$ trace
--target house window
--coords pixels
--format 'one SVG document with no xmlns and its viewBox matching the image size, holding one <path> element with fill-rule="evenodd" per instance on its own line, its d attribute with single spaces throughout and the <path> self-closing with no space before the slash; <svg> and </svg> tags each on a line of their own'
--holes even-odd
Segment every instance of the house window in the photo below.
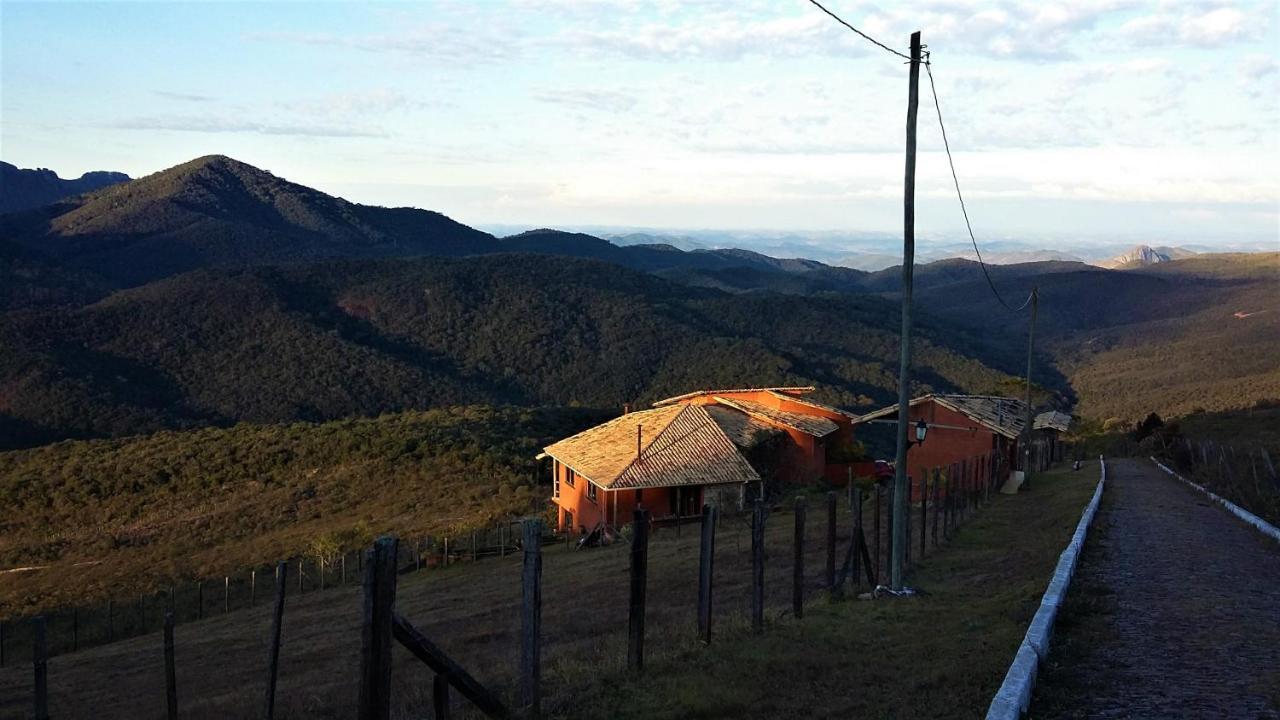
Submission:
<svg viewBox="0 0 1280 720">
<path fill-rule="evenodd" d="M 587 490 L 587 495 L 588 499 L 594 502 L 597 500 L 597 489 L 595 485 L 591 483 L 588 483 Z"/>
<path fill-rule="evenodd" d="M 565 467 L 565 483 L 570 487 L 575 487 L 575 474 L 572 468 Z"/>
</svg>

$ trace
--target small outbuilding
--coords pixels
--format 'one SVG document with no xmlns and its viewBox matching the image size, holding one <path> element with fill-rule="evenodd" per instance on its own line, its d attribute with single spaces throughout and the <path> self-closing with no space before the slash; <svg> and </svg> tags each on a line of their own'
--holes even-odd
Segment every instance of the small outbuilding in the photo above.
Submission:
<svg viewBox="0 0 1280 720">
<path fill-rule="evenodd" d="M 919 482 L 924 473 L 938 467 L 948 467 L 956 463 L 969 463 L 978 478 L 991 478 L 993 472 L 997 482 L 1002 483 L 1017 463 L 1018 442 L 1025 426 L 1026 406 L 1022 401 L 1008 397 L 950 394 L 931 394 L 913 399 L 909 404 L 908 420 L 914 427 L 923 421 L 927 429 L 924 442 L 913 443 L 907 454 L 907 473 L 912 480 L 914 500 L 919 498 Z M 898 408 L 897 404 L 860 416 L 854 423 L 855 428 L 877 423 L 896 425 Z M 916 435 L 913 429 L 908 436 L 914 441 Z"/>
<path fill-rule="evenodd" d="M 834 466 L 844 478 L 844 460 L 853 444 L 853 414 L 805 398 L 813 387 L 779 387 L 697 391 L 661 400 L 651 409 L 629 413 L 543 448 L 545 456 L 552 459 L 552 502 L 558 507 L 557 522 L 559 530 L 585 533 L 628 523 L 635 508 L 643 505 L 657 522 L 675 522 L 700 515 L 704 503 L 738 507 L 768 483 L 810 484 L 832 475 Z"/>
</svg>

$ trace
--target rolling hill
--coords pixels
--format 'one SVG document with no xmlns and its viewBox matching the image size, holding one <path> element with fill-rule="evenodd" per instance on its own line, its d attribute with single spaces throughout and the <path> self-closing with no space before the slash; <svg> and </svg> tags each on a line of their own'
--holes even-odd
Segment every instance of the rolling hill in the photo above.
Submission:
<svg viewBox="0 0 1280 720">
<path fill-rule="evenodd" d="M 48 205 L 71 196 L 89 192 L 111 185 L 128 181 L 130 176 L 120 172 L 97 171 L 88 172 L 75 179 L 63 179 L 49 169 L 22 169 L 6 162 L 0 162 L 0 214 L 22 211 Z"/>
<path fill-rule="evenodd" d="M 762 376 L 828 385 L 846 404 L 883 399 L 893 380 L 887 371 L 901 274 L 897 267 L 872 273 L 733 249 L 681 248 L 638 242 L 621 246 L 591 235 L 543 229 L 499 239 L 427 210 L 358 206 L 223 156 L 211 156 L 35 210 L 0 217 L 0 334 L 9 343 L 0 360 L 0 431 L 11 446 L 66 436 L 91 436 L 244 420 L 278 422 L 470 402 L 621 404 L 720 379 L 762 383 Z M 1274 255 L 1203 255 L 1116 272 L 1062 259 L 990 267 L 991 278 L 1010 304 L 1020 303 L 1033 285 L 1040 287 L 1041 376 L 1056 390 L 1072 394 L 1054 364 L 1071 376 L 1085 413 L 1124 418 L 1238 407 L 1278 394 L 1266 363 L 1275 316 L 1231 314 L 1276 306 Z M 978 263 L 954 258 L 916 267 L 916 292 L 929 342 L 961 358 L 1017 374 L 1026 315 L 1009 313 L 994 300 Z M 796 313 L 811 329 L 798 345 L 777 307 Z M 961 387 L 955 378 L 940 377 L 926 362 L 924 384 Z M 714 358 L 714 371 L 684 358 Z M 582 307 L 608 314 L 575 316 Z"/>
<path fill-rule="evenodd" d="M 431 211 L 358 205 L 279 178 L 270 173 L 223 156 L 207 156 L 145 177 L 31 211 L 0 217 L 0 234 L 67 267 L 90 271 L 119 286 L 130 286 L 200 268 L 304 262 L 332 258 L 470 254 L 500 249 L 496 239 Z"/>
<path fill-rule="evenodd" d="M 891 302 L 872 296 L 732 295 L 684 286 L 608 263 L 553 256 L 499 254 L 480 257 L 342 261 L 263 268 L 202 270 L 115 293 L 91 306 L 0 314 L 0 422 L 8 422 L 11 446 L 68 437 L 112 436 L 199 425 L 329 419 L 417 408 L 477 403 L 618 407 L 708 386 L 817 384 L 830 402 L 855 407 L 890 401 L 895 386 L 897 309 Z M 1008 350 L 924 317 L 917 346 L 918 380 L 922 388 L 977 391 L 992 388 L 1020 365 L 1016 346 Z"/>
<path fill-rule="evenodd" d="M 1280 330 L 1280 253 L 1200 255 L 1120 272 L 1094 268 L 1023 274 L 992 272 L 1007 302 L 1020 304 L 1034 285 L 1040 287 L 1038 346 L 1067 377 L 1080 401 L 1078 411 L 1099 420 L 1114 418 L 1133 422 L 1153 411 L 1170 418 L 1198 411 L 1247 407 L 1260 399 L 1280 398 L 1280 366 L 1274 362 Z M 922 306 L 937 315 L 997 338 L 1003 333 L 1025 338 L 1027 313 L 1012 313 L 999 306 L 981 277 L 924 287 L 917 295 Z"/>
</svg>

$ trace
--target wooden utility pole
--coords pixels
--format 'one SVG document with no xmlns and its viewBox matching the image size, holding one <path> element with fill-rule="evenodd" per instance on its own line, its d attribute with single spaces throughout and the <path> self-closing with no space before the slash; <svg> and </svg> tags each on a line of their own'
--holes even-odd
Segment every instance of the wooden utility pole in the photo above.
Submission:
<svg viewBox="0 0 1280 720">
<path fill-rule="evenodd" d="M 907 115 L 904 208 L 904 245 L 902 271 L 902 313 L 900 351 L 899 394 L 897 426 L 897 444 L 892 525 L 890 582 L 894 589 L 902 589 L 905 548 L 909 539 L 906 534 L 906 518 L 909 489 L 907 485 L 908 416 L 910 397 L 910 376 L 914 243 L 914 209 L 918 97 L 921 54 L 921 35 L 918 31 L 911 34 L 908 111 Z"/>
<path fill-rule="evenodd" d="M 277 564 L 275 579 L 275 602 L 269 639 L 268 682 L 265 696 L 264 711 L 263 715 L 266 720 L 273 720 L 278 673 L 279 657 L 287 576 L 287 563 L 282 561 Z"/>
<path fill-rule="evenodd" d="M 1034 431 L 1033 427 L 1034 417 L 1031 401 L 1031 379 L 1034 343 L 1034 333 L 1038 307 L 1038 287 L 1033 287 L 1031 295 L 1031 310 L 1028 337 L 1027 370 L 1025 397 L 1026 409 L 1024 432 L 1024 475 L 1023 486 L 1028 488 L 1031 477 L 1031 446 L 1034 436 Z"/>
<path fill-rule="evenodd" d="M 362 623 L 358 706 L 356 715 L 359 720 L 387 720 L 390 716 L 390 703 L 392 660 L 392 623 L 396 590 L 396 576 L 398 541 L 395 537 L 380 537 L 367 552 L 363 580 Z"/>
<path fill-rule="evenodd" d="M 535 719 L 541 717 L 541 658 L 542 558 L 541 554 L 542 521 L 536 518 L 524 521 L 522 528 L 523 536 L 521 629 L 520 671 L 520 703 L 525 717 Z"/>
<path fill-rule="evenodd" d="M 628 670 L 633 673 L 643 672 L 644 651 L 648 545 L 650 516 L 648 509 L 638 508 L 634 510 L 633 536 L 631 541 L 629 617 L 628 634 Z"/>
<path fill-rule="evenodd" d="M 167 716 L 168 720 L 176 720 L 178 716 L 174 642 L 174 614 L 166 611 L 163 622 L 163 644 L 166 678 L 166 696 Z"/>
</svg>

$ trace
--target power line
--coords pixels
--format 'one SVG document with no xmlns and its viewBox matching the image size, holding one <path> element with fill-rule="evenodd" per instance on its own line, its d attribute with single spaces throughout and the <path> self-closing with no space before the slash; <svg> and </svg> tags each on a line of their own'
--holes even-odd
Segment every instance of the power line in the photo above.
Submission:
<svg viewBox="0 0 1280 720">
<path fill-rule="evenodd" d="M 1034 291 L 1020 307 L 1014 309 L 1005 301 L 996 288 L 991 278 L 986 265 L 982 258 L 973 232 L 965 203 L 960 187 L 953 159 L 950 151 L 935 84 L 931 70 L 931 62 L 927 53 L 924 65 L 929 78 L 931 91 L 934 100 L 943 140 L 954 184 L 960 204 L 969 236 L 977 258 L 987 283 L 998 302 L 1008 310 L 1017 312 L 1026 308 L 1031 301 Z"/>
<path fill-rule="evenodd" d="M 809 2 L 847 28 L 870 42 L 891 53 L 911 62 L 911 57 L 882 43 L 853 26 L 832 12 L 815 0 L 809 0 Z"/>
</svg>

